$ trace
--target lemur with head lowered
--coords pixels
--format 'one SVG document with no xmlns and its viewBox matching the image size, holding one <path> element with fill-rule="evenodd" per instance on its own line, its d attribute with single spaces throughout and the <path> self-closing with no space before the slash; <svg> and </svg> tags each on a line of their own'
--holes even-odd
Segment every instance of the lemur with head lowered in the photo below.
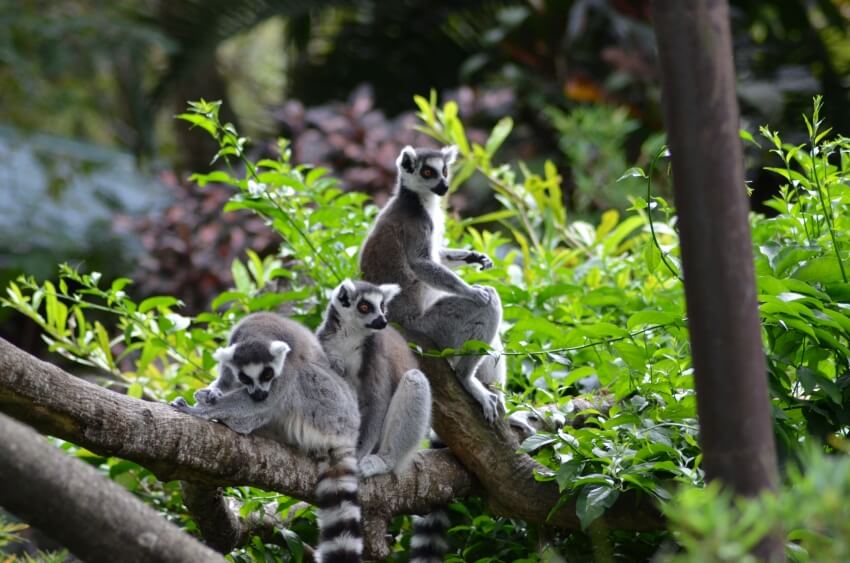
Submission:
<svg viewBox="0 0 850 563">
<path fill-rule="evenodd" d="M 387 326 L 387 304 L 400 292 L 396 284 L 373 285 L 367 282 L 346 280 L 335 288 L 317 336 L 329 359 L 332 367 L 357 393 L 361 419 L 357 453 L 363 478 L 390 471 L 399 472 L 404 468 L 427 434 L 430 423 L 431 403 L 430 387 L 405 339 L 394 328 Z"/>
<path fill-rule="evenodd" d="M 416 330 L 428 336 L 441 348 L 459 348 L 470 339 L 488 342 L 495 348 L 501 348 L 498 332 L 502 313 L 499 296 L 493 288 L 467 284 L 448 267 L 477 263 L 483 270 L 493 266 L 490 258 L 478 252 L 443 247 L 444 212 L 439 199 L 448 192 L 449 167 L 456 158 L 457 150 L 453 145 L 440 150 L 418 149 L 406 146 L 397 159 L 398 181 L 395 193 L 378 217 L 364 244 L 360 257 L 360 267 L 364 279 L 375 284 L 398 283 L 402 292 L 394 299 L 389 319 L 407 329 Z M 481 404 L 486 419 L 492 422 L 503 408 L 500 394 L 487 388 L 489 384 L 504 384 L 505 364 L 503 359 L 469 355 L 457 358 L 453 365 L 458 378 L 471 395 Z"/>
<path fill-rule="evenodd" d="M 360 418 L 355 394 L 333 371 L 316 337 L 307 329 L 294 321 L 269 313 L 255 313 L 244 318 L 233 330 L 227 347 L 218 350 L 214 356 L 219 363 L 219 376 L 210 386 L 195 393 L 196 405 L 191 408 L 182 397 L 172 403 L 178 410 L 209 420 L 217 420 L 239 433 L 260 435 L 298 448 L 319 458 L 320 474 L 316 489 L 317 513 L 320 531 L 317 559 L 320 563 L 360 561 L 363 547 L 360 509 L 357 497 L 358 484 L 356 450 Z"/>
</svg>

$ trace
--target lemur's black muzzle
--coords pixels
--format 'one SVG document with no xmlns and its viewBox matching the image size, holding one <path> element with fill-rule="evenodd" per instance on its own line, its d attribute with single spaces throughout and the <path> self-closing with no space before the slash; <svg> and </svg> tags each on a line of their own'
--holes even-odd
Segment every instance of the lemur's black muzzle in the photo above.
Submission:
<svg viewBox="0 0 850 563">
<path fill-rule="evenodd" d="M 379 316 L 366 326 L 369 328 L 379 330 L 384 328 L 387 326 L 388 322 L 384 316 Z"/>
<path fill-rule="evenodd" d="M 258 389 L 249 393 L 249 395 L 253 401 L 258 402 L 265 400 L 268 396 L 269 392 L 266 390 Z"/>
<path fill-rule="evenodd" d="M 442 196 L 446 194 L 449 188 L 448 184 L 442 181 L 438 185 L 431 189 L 432 192 L 440 196 Z"/>
</svg>

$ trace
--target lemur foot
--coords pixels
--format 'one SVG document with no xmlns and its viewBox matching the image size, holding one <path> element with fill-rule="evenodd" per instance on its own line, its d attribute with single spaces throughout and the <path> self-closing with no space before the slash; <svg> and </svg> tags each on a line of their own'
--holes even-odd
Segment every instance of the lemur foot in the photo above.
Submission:
<svg viewBox="0 0 850 563">
<path fill-rule="evenodd" d="M 375 454 L 371 454 L 364 457 L 359 463 L 360 473 L 362 478 L 366 478 L 375 475 L 386 473 L 392 470 L 391 469 L 383 458 Z"/>
<path fill-rule="evenodd" d="M 496 392 L 488 391 L 481 399 L 480 401 L 485 419 L 488 423 L 492 423 L 506 411 L 503 403 L 501 394 Z"/>
<path fill-rule="evenodd" d="M 212 405 L 216 403 L 217 400 L 223 396 L 223 394 L 220 389 L 214 388 L 206 388 L 198 390 L 194 393 L 194 397 L 197 403 L 203 403 Z"/>
</svg>

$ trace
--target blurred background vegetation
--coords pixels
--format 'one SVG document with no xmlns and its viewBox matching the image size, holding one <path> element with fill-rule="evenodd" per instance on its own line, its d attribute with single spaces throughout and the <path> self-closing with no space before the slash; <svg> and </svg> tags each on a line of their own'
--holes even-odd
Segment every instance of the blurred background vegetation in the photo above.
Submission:
<svg viewBox="0 0 850 563">
<path fill-rule="evenodd" d="M 141 295 L 155 293 L 179 295 L 194 312 L 231 284 L 229 263 L 249 246 L 263 254 L 276 246 L 258 223 L 240 215 L 221 222 L 218 211 L 225 195 L 214 187 L 200 192 L 184 182 L 190 171 L 208 171 L 215 148 L 208 136 L 171 119 L 192 99 L 223 99 L 222 117 L 253 138 L 256 152 L 268 151 L 280 134 L 292 139 L 294 161 L 328 166 L 347 189 L 365 191 L 381 202 L 393 185 L 393 158 L 403 144 L 428 142 L 409 128 L 414 122 L 412 96 L 434 89 L 445 99 L 455 99 L 473 140 L 481 141 L 497 119 L 509 114 L 516 125 L 504 158 L 521 158 L 534 168 L 551 158 L 564 176 L 567 205 L 579 218 L 626 205 L 639 184 L 614 183 L 631 162 L 644 165 L 662 141 L 658 77 L 647 0 L 470 0 L 465 2 L 302 0 L 62 0 L 0 1 L 0 191 L 0 283 L 22 272 L 46 275 L 58 260 L 80 261 L 111 276 L 131 271 Z M 768 121 L 792 144 L 803 138 L 799 117 L 815 93 L 824 93 L 827 115 L 839 131 L 849 130 L 850 2 L 843 0 L 731 1 L 743 126 L 752 131 Z M 775 192 L 778 180 L 758 172 L 770 160 L 766 149 L 747 146 L 755 206 Z M 485 211 L 494 204 L 483 183 L 473 184 L 452 202 L 462 214 Z M 14 330 L 19 342 L 28 336 Z"/>
</svg>

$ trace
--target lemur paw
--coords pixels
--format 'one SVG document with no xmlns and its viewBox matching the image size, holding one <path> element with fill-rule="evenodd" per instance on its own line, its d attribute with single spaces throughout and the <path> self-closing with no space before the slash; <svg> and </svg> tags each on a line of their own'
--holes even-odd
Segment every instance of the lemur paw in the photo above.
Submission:
<svg viewBox="0 0 850 563">
<path fill-rule="evenodd" d="M 182 396 L 173 400 L 169 405 L 181 412 L 188 413 L 191 408 Z"/>
<path fill-rule="evenodd" d="M 502 402 L 501 394 L 493 392 L 488 392 L 484 397 L 481 403 L 485 419 L 488 423 L 492 423 L 505 412 L 505 408 Z"/>
<path fill-rule="evenodd" d="M 391 469 L 384 460 L 384 459 L 377 455 L 372 454 L 364 457 L 359 463 L 360 473 L 362 478 L 367 478 L 379 474 L 388 473 Z"/>
<path fill-rule="evenodd" d="M 194 397 L 197 403 L 203 403 L 211 405 L 215 404 L 217 400 L 223 396 L 223 394 L 220 389 L 214 388 L 206 388 L 198 390 L 194 393 Z"/>
<path fill-rule="evenodd" d="M 488 305 L 492 299 L 492 288 L 487 287 L 478 285 L 471 286 L 470 299 L 482 305 Z"/>
<path fill-rule="evenodd" d="M 485 270 L 493 267 L 493 262 L 490 257 L 482 253 L 473 251 L 468 256 L 465 261 L 471 264 L 480 264 L 480 270 Z"/>
</svg>

